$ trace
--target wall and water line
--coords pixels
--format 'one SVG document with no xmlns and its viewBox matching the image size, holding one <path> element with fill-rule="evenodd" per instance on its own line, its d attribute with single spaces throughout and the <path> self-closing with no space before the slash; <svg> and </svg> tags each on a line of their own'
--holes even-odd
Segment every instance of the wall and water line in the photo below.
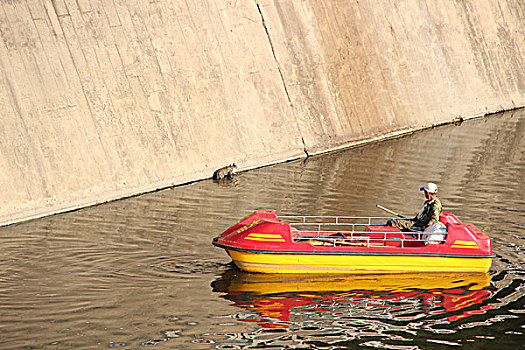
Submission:
<svg viewBox="0 0 525 350">
<path fill-rule="evenodd" d="M 394 136 L 435 125 L 525 106 L 525 2 L 518 0 L 407 1 L 218 0 L 172 1 L 75 0 L 13 0 L 0 3 L 0 224 L 8 224 L 210 177 L 215 169 L 234 162 L 244 170 Z"/>
</svg>

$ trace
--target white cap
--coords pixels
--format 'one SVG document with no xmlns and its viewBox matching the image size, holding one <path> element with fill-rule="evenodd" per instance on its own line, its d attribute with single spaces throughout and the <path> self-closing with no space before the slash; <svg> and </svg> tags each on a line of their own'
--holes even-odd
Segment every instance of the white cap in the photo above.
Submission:
<svg viewBox="0 0 525 350">
<path fill-rule="evenodd" d="M 420 191 L 422 191 L 424 190 L 429 193 L 437 193 L 438 189 L 436 184 L 434 183 L 428 182 L 430 183 L 425 184 L 425 186 L 420 188 Z"/>
</svg>

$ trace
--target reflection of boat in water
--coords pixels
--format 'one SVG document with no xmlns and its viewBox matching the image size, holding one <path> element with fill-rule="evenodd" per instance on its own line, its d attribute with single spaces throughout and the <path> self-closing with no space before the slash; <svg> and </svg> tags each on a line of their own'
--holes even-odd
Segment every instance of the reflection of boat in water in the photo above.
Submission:
<svg viewBox="0 0 525 350">
<path fill-rule="evenodd" d="M 382 315 L 386 313 L 393 317 L 417 314 L 424 317 L 440 314 L 450 321 L 481 313 L 492 306 L 482 303 L 492 295 L 490 288 L 490 276 L 485 273 L 462 274 L 458 273 L 439 273 L 356 275 L 269 274 L 253 274 L 230 270 L 213 283 L 214 291 L 227 293 L 222 297 L 235 303 L 235 305 L 257 313 L 263 319 L 243 319 L 247 321 L 256 321 L 267 327 L 286 327 L 292 314 L 316 312 L 329 312 L 342 307 L 350 308 L 354 316 L 360 313 L 368 317 L 376 311 Z"/>
<path fill-rule="evenodd" d="M 213 240 L 213 244 L 226 250 L 234 262 L 240 269 L 250 272 L 282 273 L 382 273 L 437 272 L 488 272 L 493 258 L 491 239 L 472 224 L 462 222 L 450 212 L 443 212 L 440 219 L 444 229 L 441 240 L 430 240 L 424 232 L 402 232 L 397 228 L 375 223 L 386 218 L 363 217 L 277 216 L 275 209 L 258 210 L 239 221 Z"/>
</svg>

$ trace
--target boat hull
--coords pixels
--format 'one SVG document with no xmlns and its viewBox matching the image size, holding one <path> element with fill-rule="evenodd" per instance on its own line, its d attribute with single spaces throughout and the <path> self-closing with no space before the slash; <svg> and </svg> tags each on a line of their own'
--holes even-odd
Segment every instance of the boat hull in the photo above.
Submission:
<svg viewBox="0 0 525 350">
<path fill-rule="evenodd" d="M 291 254 L 282 253 L 274 254 L 266 252 L 260 253 L 249 252 L 226 249 L 236 266 L 242 270 L 249 272 L 264 273 L 313 273 L 318 274 L 323 273 L 330 274 L 351 273 L 355 274 L 366 273 L 399 273 L 422 272 L 478 272 L 487 273 L 493 260 L 489 257 L 471 257 L 395 255 L 391 254 L 385 255 L 322 254 L 302 254 L 298 252 Z"/>
<path fill-rule="evenodd" d="M 273 209 L 261 209 L 242 219 L 213 240 L 215 246 L 225 249 L 237 267 L 245 272 L 272 273 L 321 274 L 380 274 L 426 272 L 488 272 L 494 258 L 490 238 L 473 225 L 459 221 L 453 214 L 445 212 L 441 219 L 448 225 L 444 240 L 438 242 L 425 240 L 420 233 L 404 233 L 397 228 L 370 224 L 372 218 L 368 218 L 363 231 L 354 229 L 355 222 L 342 222 L 354 217 L 316 217 L 317 223 L 304 222 L 311 217 L 299 217 L 304 221 L 291 224 L 283 220 L 297 217 L 278 217 Z M 307 229 L 297 229 L 299 225 L 307 226 Z M 351 231 L 343 229 L 351 225 Z"/>
</svg>

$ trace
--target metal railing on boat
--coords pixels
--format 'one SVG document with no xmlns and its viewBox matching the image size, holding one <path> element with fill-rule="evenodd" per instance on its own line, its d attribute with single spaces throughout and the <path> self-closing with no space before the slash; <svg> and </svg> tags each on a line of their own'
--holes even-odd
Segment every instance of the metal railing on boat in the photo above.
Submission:
<svg viewBox="0 0 525 350">
<path fill-rule="evenodd" d="M 386 220 L 392 219 L 392 217 L 371 217 L 349 216 L 279 216 L 279 218 L 287 222 L 291 225 L 302 226 L 318 226 L 319 228 L 323 226 L 350 226 L 354 231 L 356 226 L 383 226 Z M 355 220 L 357 222 L 348 222 L 351 220 Z M 408 218 L 400 218 L 403 219 L 410 219 Z M 308 221 L 310 220 L 317 220 L 315 221 Z"/>
<path fill-rule="evenodd" d="M 386 221 L 393 217 L 370 217 L 348 216 L 279 216 L 279 218 L 289 223 L 291 228 L 292 238 L 295 241 L 308 241 L 313 244 L 339 246 L 367 246 L 365 247 L 396 245 L 404 248 L 407 244 L 411 246 L 425 245 L 429 242 L 425 236 L 424 232 L 412 230 L 403 233 L 404 238 L 396 237 L 387 237 L 396 233 L 391 231 L 363 231 L 366 226 L 384 226 Z M 370 237 L 371 233 L 375 237 Z"/>
</svg>

